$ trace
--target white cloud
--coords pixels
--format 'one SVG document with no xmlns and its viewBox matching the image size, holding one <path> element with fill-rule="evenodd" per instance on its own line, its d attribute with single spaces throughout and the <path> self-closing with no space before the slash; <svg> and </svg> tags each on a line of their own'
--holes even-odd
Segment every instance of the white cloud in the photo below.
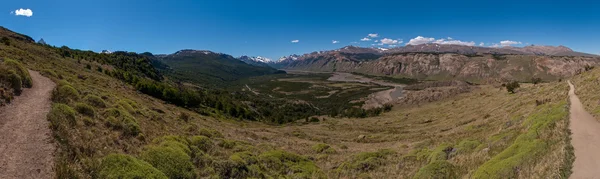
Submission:
<svg viewBox="0 0 600 179">
<path fill-rule="evenodd" d="M 350 42 L 353 44 L 358 44 L 360 42 Z"/>
<path fill-rule="evenodd" d="M 389 47 L 396 47 L 398 45 L 389 45 Z"/>
<path fill-rule="evenodd" d="M 489 47 L 491 47 L 496 48 L 501 47 L 500 44 L 494 43 L 494 44 Z"/>
<path fill-rule="evenodd" d="M 485 46 L 485 44 L 486 43 L 482 42 L 478 45 L 481 46 Z"/>
<path fill-rule="evenodd" d="M 501 40 L 500 45 L 504 47 L 506 46 L 510 46 L 520 44 L 522 44 L 522 42 L 515 41 L 505 40 L 506 41 L 502 41 Z"/>
<path fill-rule="evenodd" d="M 379 37 L 379 35 L 377 34 L 368 34 L 368 37 L 375 38 Z"/>
<path fill-rule="evenodd" d="M 292 40 L 291 43 L 299 43 L 299 40 Z"/>
<path fill-rule="evenodd" d="M 29 17 L 33 16 L 33 11 L 30 9 L 21 9 L 23 8 L 16 10 L 10 13 L 13 14 L 13 13 L 17 16 L 24 16 Z"/>
<path fill-rule="evenodd" d="M 417 37 L 410 40 L 407 44 L 408 45 L 418 45 L 423 44 L 430 43 L 436 40 L 434 38 L 430 38 L 419 36 L 417 36 Z"/>
<path fill-rule="evenodd" d="M 332 43 L 335 44 L 339 43 L 339 41 L 333 40 Z"/>
<path fill-rule="evenodd" d="M 373 41 L 376 42 L 376 43 L 380 41 L 378 40 Z"/>
<path fill-rule="evenodd" d="M 417 37 L 410 40 L 407 44 L 408 45 L 418 45 L 430 43 L 443 44 L 456 45 L 475 46 L 476 43 L 472 41 L 471 42 L 467 42 L 458 40 L 456 40 L 450 37 L 439 39 L 432 38 L 420 36 L 417 36 Z"/>
<path fill-rule="evenodd" d="M 396 40 L 385 38 L 381 40 L 381 44 L 384 45 L 391 45 L 395 44 L 402 43 L 402 41 Z"/>
<path fill-rule="evenodd" d="M 472 42 L 466 42 L 458 40 L 451 40 L 439 39 L 434 42 L 434 43 L 441 44 L 459 45 L 471 46 L 475 46 L 475 42 L 471 41 Z"/>
<path fill-rule="evenodd" d="M 361 41 L 371 41 L 373 39 L 368 38 L 364 37 L 366 38 L 361 39 Z"/>
</svg>

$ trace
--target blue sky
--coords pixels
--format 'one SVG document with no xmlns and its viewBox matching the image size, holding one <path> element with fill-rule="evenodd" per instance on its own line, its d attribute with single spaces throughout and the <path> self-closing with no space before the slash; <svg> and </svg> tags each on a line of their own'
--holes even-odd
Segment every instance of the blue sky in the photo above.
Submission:
<svg viewBox="0 0 600 179">
<path fill-rule="evenodd" d="M 499 46 L 506 45 L 524 46 L 529 44 L 550 45 L 564 45 L 578 51 L 600 54 L 600 1 L 523 1 L 506 0 L 502 1 L 468 1 L 424 0 L 419 1 L 345 0 L 341 1 L 293 0 L 258 0 L 252 1 L 216 0 L 212 1 L 196 0 L 180 0 L 176 1 L 160 0 L 152 1 L 130 0 L 126 1 L 118 0 L 93 1 L 87 0 L 20 0 L 4 2 L 0 9 L 0 25 L 15 31 L 29 35 L 35 39 L 44 38 L 46 42 L 57 46 L 66 45 L 73 48 L 98 51 L 105 49 L 141 52 L 148 51 L 157 54 L 172 53 L 181 49 L 211 50 L 235 55 L 265 56 L 276 59 L 284 55 L 308 53 L 313 51 L 334 49 L 349 45 L 386 47 L 407 45 L 411 39 L 415 42 L 461 43 L 471 45 Z M 14 11 L 22 8 L 32 10 L 33 14 L 30 18 L 19 14 Z M 369 34 L 377 34 L 377 37 L 369 37 L 370 41 L 360 41 Z"/>
</svg>

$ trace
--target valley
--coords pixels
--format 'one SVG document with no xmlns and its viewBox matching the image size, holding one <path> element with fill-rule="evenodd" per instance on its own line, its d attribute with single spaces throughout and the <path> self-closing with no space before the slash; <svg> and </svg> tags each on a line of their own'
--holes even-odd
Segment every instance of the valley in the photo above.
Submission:
<svg viewBox="0 0 600 179">
<path fill-rule="evenodd" d="M 243 56 L 238 58 L 226 54 L 204 50 L 181 50 L 171 54 L 156 55 L 151 53 L 119 52 L 98 53 L 37 43 L 31 37 L 1 28 L 0 36 L 9 42 L 0 44 L 0 78 L 2 114 L 12 114 L 11 105 L 23 105 L 29 90 L 44 88 L 52 95 L 38 98 L 50 101 L 45 118 L 35 117 L 37 125 L 48 126 L 56 153 L 43 155 L 54 159 L 52 174 L 39 174 L 56 178 L 568 178 L 575 171 L 578 140 L 571 138 L 570 117 L 573 113 L 569 101 L 569 79 L 575 85 L 583 106 L 597 121 L 600 114 L 597 89 L 600 84 L 600 69 L 594 69 L 600 62 L 600 57 L 573 51 L 565 47 L 492 48 L 430 44 L 386 49 L 350 47 L 329 51 L 289 56 L 278 62 L 264 63 L 265 58 Z M 23 127 L 11 122 L 0 122 L 2 129 Z M 50 82 L 40 85 L 38 73 Z M 11 139 L 5 135 L 0 140 Z"/>
</svg>

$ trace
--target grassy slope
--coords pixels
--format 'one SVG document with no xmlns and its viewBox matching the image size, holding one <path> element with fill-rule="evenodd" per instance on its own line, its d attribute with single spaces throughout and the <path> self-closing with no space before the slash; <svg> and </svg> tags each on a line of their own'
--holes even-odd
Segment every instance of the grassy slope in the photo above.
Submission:
<svg viewBox="0 0 600 179">
<path fill-rule="evenodd" d="M 382 116 L 368 119 L 332 119 L 315 124 L 302 125 L 292 124 L 276 127 L 254 122 L 239 122 L 200 116 L 135 91 L 133 87 L 99 72 L 85 69 L 86 60 L 79 63 L 72 59 L 63 59 L 46 47 L 18 42 L 15 47 L 3 47 L 0 51 L 0 57 L 8 57 L 19 60 L 28 68 L 40 71 L 52 71 L 69 83 L 78 91 L 80 97 L 67 105 L 75 108 L 77 102 L 85 102 L 85 96 L 92 95 L 103 97 L 108 107 L 95 107 L 96 114 L 90 117 L 79 113 L 75 115 L 76 122 L 65 134 L 55 131 L 62 151 L 58 154 L 57 171 L 62 177 L 69 175 L 92 177 L 103 169 L 102 158 L 112 153 L 125 153 L 150 162 L 155 158 L 149 151 L 176 139 L 163 139 L 168 135 L 180 135 L 189 138 L 198 135 L 209 135 L 212 146 L 199 157 L 198 153 L 176 147 L 168 147 L 185 158 L 185 153 L 191 153 L 194 162 L 193 173 L 197 176 L 221 175 L 221 177 L 239 177 L 244 175 L 232 175 L 233 169 L 256 168 L 260 173 L 254 176 L 271 176 L 277 174 L 291 174 L 285 168 L 294 169 L 296 177 L 318 177 L 324 174 L 331 178 L 369 176 L 376 178 L 397 177 L 410 178 L 423 168 L 418 176 L 427 176 L 435 173 L 430 168 L 451 166 L 453 172 L 441 175 L 465 177 L 476 174 L 477 170 L 518 169 L 516 177 L 512 172 L 500 173 L 499 177 L 543 178 L 561 176 L 561 167 L 568 166 L 566 135 L 567 120 L 565 112 L 567 86 L 563 82 L 524 87 L 516 94 L 508 94 L 502 89 L 487 87 L 443 101 L 393 111 Z M 123 135 L 122 131 L 107 126 L 107 111 L 111 108 L 123 108 L 134 117 L 141 130 L 137 136 Z M 510 159 L 510 166 L 493 161 L 504 161 L 502 154 L 515 152 L 521 155 L 534 157 L 526 160 Z M 265 164 L 277 165 L 278 159 L 286 159 L 284 169 L 276 171 L 267 170 Z M 451 157 L 445 156 L 442 151 L 451 146 L 458 149 Z M 539 107 L 535 106 L 535 100 L 550 99 L 549 103 Z M 182 139 L 183 148 L 192 148 L 191 140 Z M 293 155 L 270 149 L 278 149 L 300 154 L 309 158 Z M 521 145 L 532 146 L 525 150 L 513 150 Z M 124 102 L 134 104 L 131 108 L 125 107 Z M 133 162 L 141 166 L 148 166 L 143 162 Z M 249 156 L 235 152 L 250 152 Z M 189 114 L 190 118 L 183 117 L 182 113 Z M 323 144 L 330 146 L 331 150 L 325 148 Z M 220 135 L 211 130 L 220 131 Z M 58 78 L 51 77 L 58 82 Z"/>
<path fill-rule="evenodd" d="M 587 111 L 597 119 L 600 120 L 600 95 L 598 94 L 598 90 L 600 86 L 600 69 L 593 69 L 593 70 L 585 72 L 580 75 L 573 77 L 572 82 L 576 88 L 576 93 L 585 107 Z"/>
<path fill-rule="evenodd" d="M 459 152 L 467 142 L 475 143 L 471 149 L 455 154 L 447 161 L 455 167 L 454 171 L 457 176 L 464 177 L 474 175 L 477 170 L 491 170 L 499 172 L 498 177 L 515 177 L 528 178 L 559 177 L 568 173 L 570 162 L 568 158 L 566 98 L 567 86 L 562 83 L 551 83 L 535 86 L 527 85 L 516 94 L 508 94 L 502 89 L 488 87 L 444 101 L 403 109 L 397 109 L 381 116 L 368 119 L 332 119 L 316 124 L 272 128 L 268 126 L 253 124 L 244 125 L 252 132 L 241 130 L 233 130 L 228 133 L 233 136 L 256 136 L 252 140 L 269 142 L 298 153 L 308 155 L 317 159 L 317 164 L 323 168 L 330 177 L 347 177 L 370 176 L 376 178 L 395 176 L 403 178 L 413 177 L 420 168 L 425 166 L 434 149 L 443 144 L 457 148 Z M 355 156 L 369 155 L 363 152 L 376 152 L 381 149 L 388 149 L 394 152 L 386 157 L 375 157 L 357 161 Z M 330 144 L 338 152 L 333 154 L 314 153 L 312 146 L 319 143 Z M 358 168 L 338 167 L 348 162 L 359 163 Z M 549 99 L 549 103 L 536 107 L 535 100 Z M 507 154 L 511 156 L 518 155 L 531 156 L 523 159 L 502 157 Z M 506 170 L 520 169 L 516 176 Z M 520 145 L 531 146 L 528 150 L 520 150 Z M 362 134 L 365 138 L 359 139 Z"/>
</svg>

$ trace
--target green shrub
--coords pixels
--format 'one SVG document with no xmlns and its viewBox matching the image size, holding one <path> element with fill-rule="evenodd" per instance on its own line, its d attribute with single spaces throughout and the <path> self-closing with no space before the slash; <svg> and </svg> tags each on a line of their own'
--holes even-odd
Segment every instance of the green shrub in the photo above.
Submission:
<svg viewBox="0 0 600 179">
<path fill-rule="evenodd" d="M 66 86 L 64 85 L 72 86 L 72 84 L 65 80 L 61 80 L 58 82 L 58 86 Z"/>
<path fill-rule="evenodd" d="M 51 77 L 58 78 L 58 76 L 53 70 L 47 69 L 45 69 L 41 71 L 41 74 L 47 76 L 47 77 Z"/>
<path fill-rule="evenodd" d="M 20 76 L 13 71 L 11 71 L 11 72 L 8 76 L 8 80 L 10 83 L 10 85 L 13 90 L 15 94 L 19 95 L 22 91 L 22 81 Z"/>
<path fill-rule="evenodd" d="M 95 109 L 93 107 L 83 103 L 77 103 L 75 106 L 75 108 L 79 113 L 90 117 L 94 117 L 95 115 Z"/>
<path fill-rule="evenodd" d="M 267 152 L 261 154 L 258 158 L 260 164 L 263 169 L 267 170 L 267 172 L 279 175 L 286 175 L 290 178 L 325 178 L 324 174 L 317 165 L 313 162 L 302 156 L 284 151 L 280 150 L 275 150 Z"/>
<path fill-rule="evenodd" d="M 455 147 L 457 148 L 457 152 L 460 153 L 464 154 L 465 153 L 469 153 L 473 151 L 475 149 L 482 143 L 476 140 L 469 140 L 467 139 L 462 141 Z"/>
<path fill-rule="evenodd" d="M 458 178 L 457 174 L 456 176 L 455 168 L 452 164 L 445 160 L 439 160 L 430 163 L 420 169 L 419 170 L 413 178 L 415 179 L 419 179 L 448 178 Z"/>
<path fill-rule="evenodd" d="M 198 133 L 201 135 L 206 136 L 210 138 L 222 138 L 223 136 L 220 132 L 215 130 L 216 129 L 211 129 L 203 128 L 198 131 Z"/>
<path fill-rule="evenodd" d="M 508 92 L 512 93 L 516 93 L 515 92 L 517 88 L 520 88 L 520 84 L 516 81 L 514 81 L 509 83 L 508 83 L 504 85 Z"/>
<path fill-rule="evenodd" d="M 79 93 L 76 89 L 69 85 L 62 85 L 53 91 L 52 99 L 54 102 L 63 103 L 67 104 L 78 99 L 79 99 Z"/>
<path fill-rule="evenodd" d="M 108 156 L 104 157 L 101 163 L 99 173 L 98 172 L 99 178 L 113 178 L 117 179 L 126 178 L 144 178 L 163 179 L 167 179 L 166 175 L 148 163 L 144 161 L 140 160 L 128 155 L 120 154 L 109 154 Z"/>
<path fill-rule="evenodd" d="M 146 147 L 143 151 L 140 156 L 144 161 L 146 161 L 156 168 L 161 171 L 170 178 L 193 178 L 193 165 L 191 161 L 191 157 L 185 152 L 187 147 L 183 144 L 177 144 L 176 145 L 177 141 L 169 141 L 170 144 L 161 143 L 161 145 L 153 145 Z"/>
<path fill-rule="evenodd" d="M 218 144 L 219 146 L 224 148 L 227 149 L 233 149 L 237 144 L 237 142 L 233 140 L 222 139 Z"/>
<path fill-rule="evenodd" d="M 453 150 L 452 149 L 452 147 L 448 144 L 441 144 L 433 150 L 428 158 L 428 162 L 430 163 L 435 161 L 446 160 L 447 160 L 449 156 L 448 155 L 449 151 Z"/>
<path fill-rule="evenodd" d="M 106 123 L 107 126 L 111 127 L 116 130 L 122 130 L 123 134 L 126 135 L 133 136 L 137 136 L 141 131 L 136 119 L 127 112 L 120 109 L 110 108 L 111 109 L 107 109 L 104 113 L 104 116 L 107 118 Z"/>
<path fill-rule="evenodd" d="M 353 158 L 349 161 L 341 164 L 340 170 L 341 169 L 352 170 L 361 172 L 365 172 L 373 170 L 380 166 L 384 164 L 386 157 L 390 155 L 395 153 L 394 151 L 387 149 L 383 149 L 376 152 L 366 152 L 360 153 L 352 157 Z"/>
<path fill-rule="evenodd" d="M 422 148 L 424 149 L 418 149 L 410 151 L 407 155 L 402 158 L 409 159 L 419 161 L 424 161 L 428 159 L 432 152 L 431 150 L 427 148 Z"/>
<path fill-rule="evenodd" d="M 320 144 L 315 144 L 317 145 L 312 146 L 312 150 L 317 153 L 324 153 L 322 152 L 329 153 L 335 153 L 336 151 L 332 147 L 328 145 L 323 143 L 318 143 Z"/>
<path fill-rule="evenodd" d="M 203 151 L 206 152 L 214 147 L 214 143 L 211 140 L 211 139 L 205 136 L 192 136 L 190 140 L 190 145 L 193 146 L 194 146 Z"/>
<path fill-rule="evenodd" d="M 49 114 L 48 113 L 48 118 L 50 122 L 53 129 L 58 129 L 58 127 L 64 124 L 67 124 L 68 126 L 72 126 L 76 125 L 76 112 L 70 107 L 64 104 L 54 104 Z"/>
<path fill-rule="evenodd" d="M 135 109 L 134 108 L 131 104 L 126 101 L 122 100 L 118 101 L 117 103 L 120 107 L 124 109 L 130 113 L 135 113 Z"/>
<path fill-rule="evenodd" d="M 7 66 L 11 67 L 21 78 L 23 87 L 27 88 L 31 88 L 33 86 L 33 82 L 30 75 L 28 70 L 27 69 L 23 67 L 21 63 L 17 61 L 9 59 L 5 59 L 4 64 Z"/>
<path fill-rule="evenodd" d="M 101 98 L 97 96 L 93 95 L 90 95 L 86 96 L 85 100 L 89 105 L 100 108 L 105 108 L 106 106 L 106 105 L 105 101 Z"/>
</svg>

